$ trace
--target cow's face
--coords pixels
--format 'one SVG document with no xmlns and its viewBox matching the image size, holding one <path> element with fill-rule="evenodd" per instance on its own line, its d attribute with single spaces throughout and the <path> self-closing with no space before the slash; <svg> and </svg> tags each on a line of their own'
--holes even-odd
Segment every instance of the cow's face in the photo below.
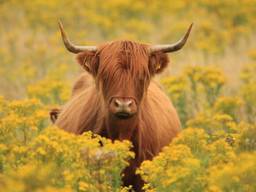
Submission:
<svg viewBox="0 0 256 192">
<path fill-rule="evenodd" d="M 168 62 L 167 54 L 160 53 L 149 54 L 147 46 L 129 41 L 118 41 L 103 46 L 96 52 L 85 52 L 78 54 L 78 61 L 86 70 L 94 76 L 97 87 L 102 94 L 109 113 L 120 119 L 126 119 L 132 117 L 137 114 L 150 82 L 151 77 L 165 68 Z"/>
<path fill-rule="evenodd" d="M 78 46 L 71 43 L 64 30 L 61 22 L 59 22 L 59 26 L 64 44 L 67 50 L 78 55 L 78 61 L 87 71 L 93 75 L 96 81 L 97 88 L 101 91 L 106 105 L 108 109 L 109 113 L 120 119 L 125 119 L 134 116 L 138 111 L 141 103 L 149 85 L 151 76 L 162 71 L 166 67 L 168 60 L 166 53 L 178 51 L 184 46 L 190 33 L 192 27 L 192 23 L 186 33 L 180 40 L 173 44 L 155 45 L 148 46 L 130 41 L 117 41 L 100 47 L 92 46 Z"/>
</svg>

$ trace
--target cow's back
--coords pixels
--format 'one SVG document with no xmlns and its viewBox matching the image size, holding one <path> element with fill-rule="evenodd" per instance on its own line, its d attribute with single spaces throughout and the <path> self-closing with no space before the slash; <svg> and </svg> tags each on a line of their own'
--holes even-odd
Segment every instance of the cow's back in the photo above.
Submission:
<svg viewBox="0 0 256 192">
<path fill-rule="evenodd" d="M 91 86 L 92 86 L 93 80 L 91 76 L 87 73 L 82 73 L 76 80 L 72 88 L 72 96 L 78 95 L 79 93 L 83 92 L 83 91 Z"/>
</svg>

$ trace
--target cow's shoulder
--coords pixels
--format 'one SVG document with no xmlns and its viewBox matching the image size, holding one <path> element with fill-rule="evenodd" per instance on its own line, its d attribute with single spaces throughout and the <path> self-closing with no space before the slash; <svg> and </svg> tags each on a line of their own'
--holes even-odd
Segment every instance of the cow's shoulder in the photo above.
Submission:
<svg viewBox="0 0 256 192">
<path fill-rule="evenodd" d="M 149 131 L 153 133 L 150 135 L 157 135 L 157 139 L 159 140 L 160 149 L 163 146 L 168 144 L 177 134 L 180 131 L 181 127 L 179 118 L 177 112 L 170 99 L 165 93 L 164 91 L 159 84 L 153 81 L 152 81 L 149 86 L 147 93 L 146 99 L 143 104 L 142 117 L 144 117 L 144 121 L 146 132 L 148 132 Z"/>
</svg>

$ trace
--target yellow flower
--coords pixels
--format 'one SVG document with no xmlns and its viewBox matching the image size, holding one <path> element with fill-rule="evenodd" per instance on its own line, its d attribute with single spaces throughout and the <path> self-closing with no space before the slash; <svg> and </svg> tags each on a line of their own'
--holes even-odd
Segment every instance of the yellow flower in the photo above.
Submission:
<svg viewBox="0 0 256 192">
<path fill-rule="evenodd" d="M 79 190 L 84 191 L 88 191 L 89 187 L 89 185 L 85 182 L 81 181 L 80 183 L 79 181 Z"/>
</svg>

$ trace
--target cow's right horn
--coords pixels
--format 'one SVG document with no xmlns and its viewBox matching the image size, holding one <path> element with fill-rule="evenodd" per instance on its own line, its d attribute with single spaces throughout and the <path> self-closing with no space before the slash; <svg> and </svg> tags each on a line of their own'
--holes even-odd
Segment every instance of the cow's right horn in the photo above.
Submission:
<svg viewBox="0 0 256 192">
<path fill-rule="evenodd" d="M 97 51 L 97 47 L 95 46 L 82 46 L 74 45 L 69 39 L 65 32 L 62 24 L 60 20 L 58 23 L 59 23 L 59 27 L 60 29 L 63 42 L 67 50 L 73 53 L 77 53 L 85 51 Z"/>
</svg>

